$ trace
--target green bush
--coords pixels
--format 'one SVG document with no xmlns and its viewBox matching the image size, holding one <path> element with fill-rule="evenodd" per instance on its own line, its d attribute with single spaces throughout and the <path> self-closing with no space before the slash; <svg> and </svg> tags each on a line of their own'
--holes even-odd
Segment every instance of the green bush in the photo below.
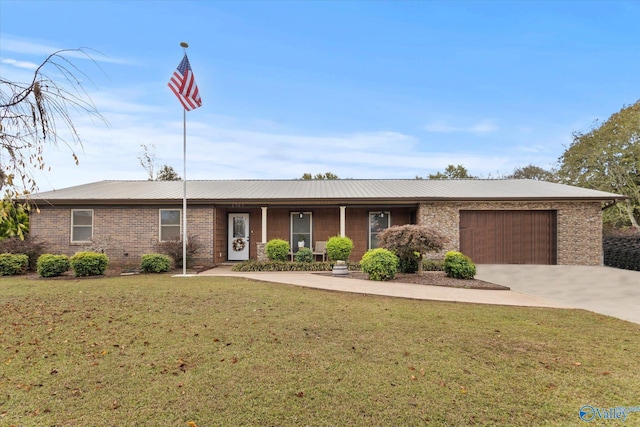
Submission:
<svg viewBox="0 0 640 427">
<path fill-rule="evenodd" d="M 298 262 L 304 262 L 309 263 L 314 261 L 313 251 L 309 248 L 304 247 L 299 249 L 297 253 L 295 255 L 295 261 Z"/>
<path fill-rule="evenodd" d="M 269 260 L 274 261 L 287 261 L 288 256 L 290 248 L 289 244 L 286 240 L 280 239 L 271 239 L 265 246 L 265 251 L 267 256 Z"/>
<path fill-rule="evenodd" d="M 322 272 L 328 272 L 332 271 L 333 264 L 329 262 L 293 262 L 273 261 L 261 262 L 253 260 L 247 260 L 239 263 L 233 266 L 232 271 L 241 272 L 275 271 L 299 271 Z M 361 269 L 359 263 L 347 263 L 348 269 L 351 271 L 357 271 Z"/>
<path fill-rule="evenodd" d="M 443 271 L 443 260 L 438 260 L 428 259 L 423 261 L 423 270 L 426 271 Z"/>
<path fill-rule="evenodd" d="M 383 248 L 377 248 L 367 251 L 363 256 L 360 264 L 363 272 L 367 273 L 370 280 L 383 281 L 393 279 L 397 273 L 399 261 L 398 257 L 392 252 Z"/>
<path fill-rule="evenodd" d="M 171 267 L 171 262 L 169 256 L 163 254 L 153 253 L 142 255 L 141 260 L 141 270 L 145 273 L 162 273 L 170 271 Z"/>
<path fill-rule="evenodd" d="M 4 253 L 0 255 L 0 276 L 14 275 L 18 275 L 23 274 L 27 271 L 29 263 L 29 259 L 27 255 L 21 254 L 14 254 Z"/>
<path fill-rule="evenodd" d="M 353 249 L 353 242 L 350 238 L 346 237 L 334 236 L 327 241 L 326 248 L 327 255 L 329 260 L 336 261 L 338 260 L 347 261 Z"/>
<path fill-rule="evenodd" d="M 70 269 L 70 261 L 68 256 L 64 255 L 42 254 L 37 261 L 37 271 L 40 277 L 56 277 L 62 275 Z"/>
<path fill-rule="evenodd" d="M 460 279 L 473 279 L 476 273 L 476 267 L 470 258 L 460 252 L 454 251 L 450 251 L 445 254 L 443 269 L 448 277 Z"/>
<path fill-rule="evenodd" d="M 413 253 L 405 256 L 399 256 L 398 271 L 402 273 L 415 273 L 418 269 L 418 265 L 420 258 Z"/>
<path fill-rule="evenodd" d="M 108 257 L 105 254 L 93 252 L 79 252 L 70 258 L 70 263 L 76 277 L 77 276 L 90 276 L 103 275 L 108 265 L 109 261 Z"/>
<path fill-rule="evenodd" d="M 29 264 L 28 269 L 35 272 L 37 268 L 37 261 L 40 255 L 44 253 L 47 243 L 39 240 L 38 236 L 28 236 L 23 240 L 17 237 L 13 237 L 0 240 L 0 253 L 23 254 L 28 256 L 29 260 Z"/>
</svg>

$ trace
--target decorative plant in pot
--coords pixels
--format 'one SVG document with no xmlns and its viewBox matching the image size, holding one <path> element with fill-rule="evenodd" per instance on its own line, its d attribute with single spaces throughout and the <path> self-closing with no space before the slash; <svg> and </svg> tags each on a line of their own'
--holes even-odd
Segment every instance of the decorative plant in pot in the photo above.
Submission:
<svg viewBox="0 0 640 427">
<path fill-rule="evenodd" d="M 297 239 L 298 243 L 298 248 L 302 248 L 305 247 L 305 242 L 304 235 L 298 235 Z"/>
<path fill-rule="evenodd" d="M 334 236 L 327 241 L 326 248 L 328 259 L 331 261 L 335 261 L 333 268 L 332 274 L 337 275 L 348 275 L 348 269 L 346 263 L 353 249 L 353 242 L 349 237 Z"/>
</svg>

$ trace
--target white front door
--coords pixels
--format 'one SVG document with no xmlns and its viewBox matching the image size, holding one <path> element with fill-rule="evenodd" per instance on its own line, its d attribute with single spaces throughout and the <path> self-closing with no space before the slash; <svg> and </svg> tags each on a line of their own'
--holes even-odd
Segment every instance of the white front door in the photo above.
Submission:
<svg viewBox="0 0 640 427">
<path fill-rule="evenodd" d="M 234 213 L 232 214 L 228 214 L 228 260 L 233 261 L 249 260 L 249 214 L 245 213 Z"/>
</svg>

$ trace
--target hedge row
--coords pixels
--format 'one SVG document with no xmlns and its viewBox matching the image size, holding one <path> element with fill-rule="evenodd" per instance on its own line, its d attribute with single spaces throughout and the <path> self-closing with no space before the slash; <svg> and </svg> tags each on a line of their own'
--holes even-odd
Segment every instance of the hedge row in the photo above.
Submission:
<svg viewBox="0 0 640 427">
<path fill-rule="evenodd" d="M 251 260 L 236 264 L 232 269 L 233 271 L 244 272 L 275 271 L 331 271 L 333 267 L 333 262 L 297 262 L 275 261 L 260 262 Z M 349 270 L 359 270 L 360 266 L 359 263 L 348 263 Z"/>
<path fill-rule="evenodd" d="M 630 236 L 612 236 L 604 237 L 603 241 L 604 257 L 604 264 L 612 267 L 630 270 L 640 271 L 640 235 L 634 235 Z"/>
<path fill-rule="evenodd" d="M 40 277 L 55 277 L 63 275 L 71 269 L 76 277 L 104 275 L 109 263 L 109 259 L 106 254 L 88 251 L 75 253 L 71 258 L 65 255 L 43 254 L 38 257 L 36 264 L 36 270 Z M 25 254 L 2 253 L 0 257 L 0 276 L 19 275 L 26 273 L 29 266 L 29 257 Z M 171 262 L 168 255 L 153 253 L 143 255 L 141 261 L 141 270 L 145 273 L 161 273 L 171 271 Z"/>
</svg>

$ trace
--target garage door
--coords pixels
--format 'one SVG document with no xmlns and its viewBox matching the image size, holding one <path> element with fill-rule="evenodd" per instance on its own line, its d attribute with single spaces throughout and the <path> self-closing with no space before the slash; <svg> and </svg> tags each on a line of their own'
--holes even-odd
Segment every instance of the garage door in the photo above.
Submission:
<svg viewBox="0 0 640 427">
<path fill-rule="evenodd" d="M 478 264 L 557 264 L 557 218 L 556 211 L 460 211 L 460 250 Z"/>
</svg>

